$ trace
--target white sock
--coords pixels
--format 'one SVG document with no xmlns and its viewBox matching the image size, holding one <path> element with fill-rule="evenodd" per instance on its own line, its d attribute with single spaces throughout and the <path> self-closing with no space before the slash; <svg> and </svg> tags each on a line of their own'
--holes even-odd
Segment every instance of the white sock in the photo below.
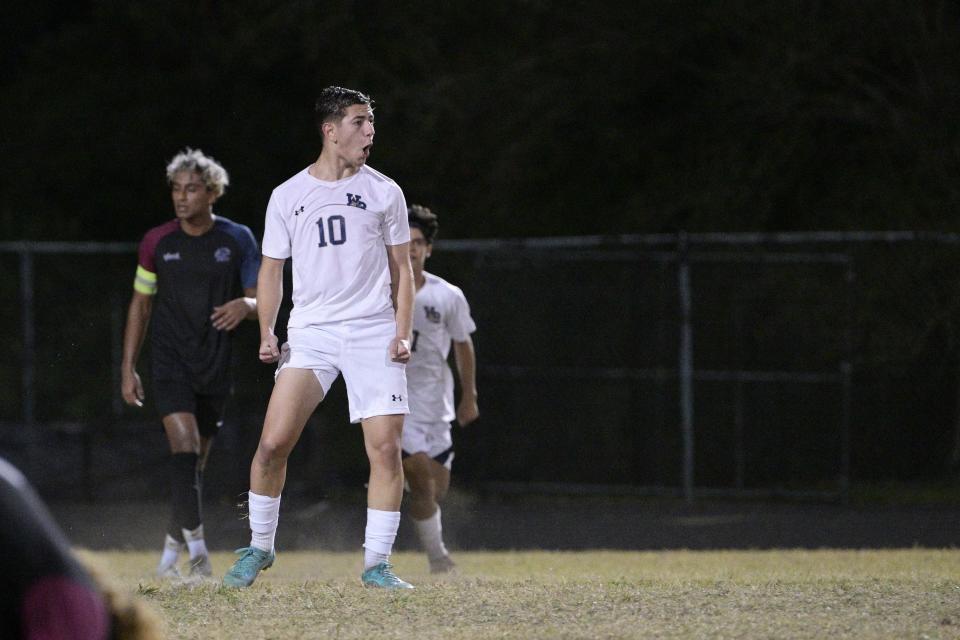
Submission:
<svg viewBox="0 0 960 640">
<path fill-rule="evenodd" d="M 276 533 L 279 517 L 280 496 L 274 497 L 259 495 L 248 491 L 248 504 L 249 520 L 251 531 L 251 546 L 267 552 L 273 552 Z"/>
<path fill-rule="evenodd" d="M 159 563 L 159 567 L 164 567 L 173 566 L 178 562 L 179 554 L 183 547 L 183 545 L 177 541 L 171 536 L 168 533 L 165 537 L 164 546 L 160 562 Z"/>
<path fill-rule="evenodd" d="M 203 526 L 201 523 L 195 530 L 182 529 L 182 533 L 186 542 L 189 552 L 190 559 L 208 555 L 208 551 L 205 543 Z"/>
<path fill-rule="evenodd" d="M 435 560 L 447 556 L 448 552 L 443 542 L 442 537 L 441 511 L 438 505 L 434 514 L 428 518 L 423 520 L 413 520 L 422 546 L 430 559 Z"/>
<path fill-rule="evenodd" d="M 365 531 L 364 552 L 364 570 L 368 569 L 382 562 L 386 562 L 389 558 L 399 525 L 400 519 L 400 512 L 383 511 L 367 508 L 367 522 Z"/>
</svg>

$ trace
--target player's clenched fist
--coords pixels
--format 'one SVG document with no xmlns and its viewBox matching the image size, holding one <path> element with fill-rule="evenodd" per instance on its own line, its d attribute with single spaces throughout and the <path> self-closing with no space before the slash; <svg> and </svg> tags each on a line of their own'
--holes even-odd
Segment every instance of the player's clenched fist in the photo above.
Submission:
<svg viewBox="0 0 960 640">
<path fill-rule="evenodd" d="M 276 363 L 280 356 L 280 351 L 277 338 L 274 334 L 262 339 L 259 350 L 259 358 L 262 363 Z"/>
<path fill-rule="evenodd" d="M 394 337 L 390 344 L 389 351 L 390 357 L 393 362 L 406 363 L 410 360 L 411 352 L 410 345 L 410 341 L 399 337 Z"/>
</svg>

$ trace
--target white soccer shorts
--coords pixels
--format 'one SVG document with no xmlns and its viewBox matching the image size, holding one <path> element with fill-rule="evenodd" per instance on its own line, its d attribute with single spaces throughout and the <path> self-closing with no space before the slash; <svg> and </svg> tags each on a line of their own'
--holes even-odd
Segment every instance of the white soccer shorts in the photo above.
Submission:
<svg viewBox="0 0 960 640">
<path fill-rule="evenodd" d="M 427 423 L 418 422 L 409 416 L 405 420 L 402 436 L 402 450 L 408 454 L 425 453 L 432 458 L 451 448 L 453 444 L 450 424 L 445 422 Z M 453 456 L 451 455 L 445 465 L 450 470 Z"/>
<path fill-rule="evenodd" d="M 373 416 L 404 414 L 409 413 L 405 369 L 405 365 L 390 361 L 389 344 L 395 335 L 396 325 L 392 314 L 288 330 L 288 341 L 284 346 L 276 374 L 285 368 L 311 369 L 321 384 L 325 396 L 338 374 L 342 373 L 346 384 L 351 422 L 356 423 Z"/>
</svg>

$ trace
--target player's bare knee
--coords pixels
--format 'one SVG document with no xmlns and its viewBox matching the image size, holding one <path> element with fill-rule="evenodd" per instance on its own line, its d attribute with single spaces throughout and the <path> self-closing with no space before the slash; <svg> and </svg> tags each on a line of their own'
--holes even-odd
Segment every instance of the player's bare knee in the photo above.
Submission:
<svg viewBox="0 0 960 640">
<path fill-rule="evenodd" d="M 367 453 L 372 464 L 376 460 L 378 464 L 385 466 L 397 467 L 401 467 L 401 452 L 399 440 L 389 439 L 389 438 L 366 444 Z"/>
<path fill-rule="evenodd" d="M 256 462 L 262 466 L 268 468 L 285 462 L 289 455 L 289 447 L 286 443 L 271 439 L 262 439 L 259 444 L 255 456 Z"/>
<path fill-rule="evenodd" d="M 184 453 L 191 454 L 197 454 L 199 457 L 200 451 L 199 446 L 195 446 L 189 442 L 170 442 L 170 451 L 174 454 L 180 454 Z"/>
<path fill-rule="evenodd" d="M 166 431 L 167 438 L 171 453 L 191 453 L 199 455 L 201 451 L 199 435 L 194 431 L 192 432 L 188 429 L 167 428 Z"/>
</svg>

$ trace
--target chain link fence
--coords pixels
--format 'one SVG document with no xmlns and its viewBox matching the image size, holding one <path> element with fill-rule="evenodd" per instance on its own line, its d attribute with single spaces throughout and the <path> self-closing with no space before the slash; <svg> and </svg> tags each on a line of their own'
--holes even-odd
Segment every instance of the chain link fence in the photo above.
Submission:
<svg viewBox="0 0 960 640">
<path fill-rule="evenodd" d="M 427 268 L 464 289 L 475 316 L 481 420 L 455 432 L 458 482 L 497 489 L 666 493 L 693 497 L 716 493 L 845 496 L 852 482 L 932 480 L 948 476 L 957 467 L 957 265 L 960 261 L 960 235 L 893 233 L 681 234 L 512 240 L 440 240 Z M 16 461 L 46 493 L 94 496 L 156 491 L 149 478 L 161 474 L 166 447 L 153 405 L 138 411 L 123 406 L 118 391 L 122 333 L 136 259 L 133 244 L 0 243 L 0 282 L 11 303 L 0 310 L 0 324 L 10 338 L 9 357 L 0 361 L 0 453 Z M 210 464 L 208 488 L 227 495 L 243 490 L 273 374 L 256 360 L 256 329 L 249 322 L 237 331 L 234 399 Z M 348 425 L 342 382 L 336 383 L 294 453 L 288 491 L 319 492 L 363 483 L 366 471 L 359 431 Z M 147 344 L 139 369 L 150 392 Z"/>
</svg>

